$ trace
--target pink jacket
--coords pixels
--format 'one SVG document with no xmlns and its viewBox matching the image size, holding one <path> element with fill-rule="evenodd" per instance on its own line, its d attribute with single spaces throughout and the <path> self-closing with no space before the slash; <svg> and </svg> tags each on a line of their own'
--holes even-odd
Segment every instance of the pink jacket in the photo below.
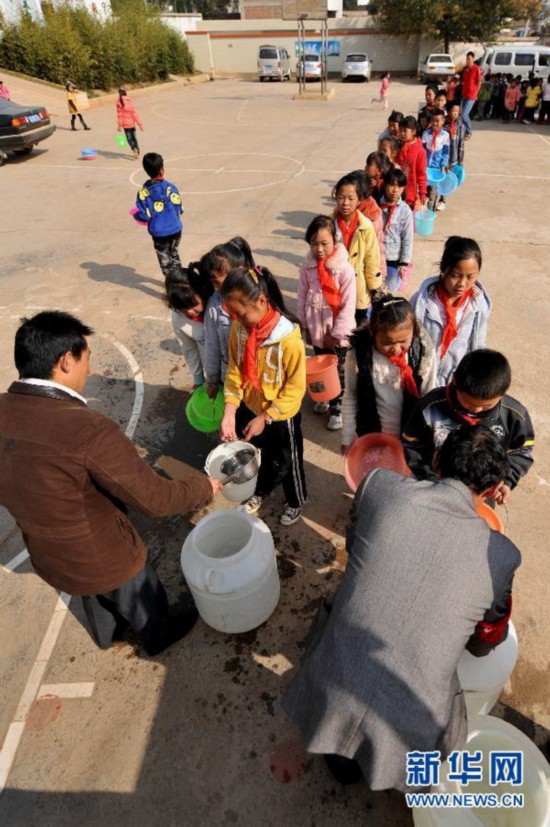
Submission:
<svg viewBox="0 0 550 827">
<path fill-rule="evenodd" d="M 297 294 L 298 315 L 303 325 L 309 333 L 314 346 L 323 347 L 324 336 L 328 333 L 340 342 L 341 346 L 347 346 L 349 336 L 355 325 L 356 293 L 356 278 L 354 269 L 349 261 L 347 251 L 343 244 L 338 243 L 335 255 L 327 264 L 341 293 L 342 303 L 338 316 L 334 318 L 330 307 L 324 297 L 318 277 L 317 261 L 310 251 L 301 267 Z"/>
<path fill-rule="evenodd" d="M 116 107 L 118 127 L 125 129 L 130 129 L 136 126 L 142 127 L 142 124 L 132 101 L 128 96 L 124 96 L 123 99 L 124 107 L 121 103 L 120 98 L 117 98 Z"/>
</svg>

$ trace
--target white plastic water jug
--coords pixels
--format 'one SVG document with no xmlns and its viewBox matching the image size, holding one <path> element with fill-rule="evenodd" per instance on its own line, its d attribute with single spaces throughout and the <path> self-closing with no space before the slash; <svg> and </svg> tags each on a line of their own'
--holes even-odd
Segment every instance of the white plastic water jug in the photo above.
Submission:
<svg viewBox="0 0 550 827">
<path fill-rule="evenodd" d="M 205 471 L 208 476 L 221 481 L 225 476 L 221 469 L 222 464 L 227 460 L 233 458 L 238 451 L 243 449 L 254 450 L 259 464 L 261 460 L 261 452 L 250 443 L 241 441 L 234 441 L 221 444 L 208 454 L 205 464 Z M 230 502 L 242 503 L 254 495 L 257 482 L 257 475 L 250 480 L 244 483 L 239 484 L 231 482 L 226 484 L 222 489 L 222 493 Z"/>
<path fill-rule="evenodd" d="M 463 788 L 457 781 L 447 781 L 448 763 L 444 762 L 441 768 L 441 783 L 431 788 L 431 793 L 493 793 L 499 796 L 506 794 L 524 794 L 524 806 L 516 809 L 478 807 L 472 808 L 452 808 L 435 807 L 423 809 L 412 808 L 414 827 L 550 827 L 550 766 L 533 742 L 519 730 L 506 722 L 488 715 L 479 715 L 470 720 L 466 748 L 470 753 L 481 749 L 483 756 L 483 781 L 471 781 Z M 523 783 L 519 786 L 513 786 L 509 783 L 501 783 L 490 787 L 489 764 L 491 751 L 523 751 Z"/>
<path fill-rule="evenodd" d="M 518 654 L 518 641 L 514 624 L 510 620 L 508 634 L 505 641 L 494 649 L 489 655 L 479 658 L 475 657 L 465 650 L 458 664 L 458 676 L 464 693 L 468 716 L 488 714 L 497 701 L 501 691 L 512 673 L 516 663 Z"/>
<path fill-rule="evenodd" d="M 266 524 L 256 517 L 237 510 L 221 510 L 208 515 L 201 520 L 188 536 L 183 545 L 181 559 L 183 573 L 192 593 L 201 617 L 212 628 L 227 633 L 242 633 L 258 627 L 272 614 L 278 602 L 280 594 L 280 584 L 272 535 Z"/>
</svg>

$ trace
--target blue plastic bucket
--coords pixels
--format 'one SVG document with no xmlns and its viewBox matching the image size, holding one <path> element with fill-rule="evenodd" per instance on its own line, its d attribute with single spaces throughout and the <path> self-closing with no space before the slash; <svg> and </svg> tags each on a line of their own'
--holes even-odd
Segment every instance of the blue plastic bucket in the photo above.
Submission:
<svg viewBox="0 0 550 827">
<path fill-rule="evenodd" d="M 445 177 L 445 173 L 438 169 L 434 167 L 435 168 L 428 167 L 426 171 L 428 184 L 431 186 L 435 186 L 439 187 L 439 184 L 443 181 Z"/>
<path fill-rule="evenodd" d="M 465 169 L 462 165 L 456 164 L 452 167 L 452 171 L 458 179 L 458 186 L 461 186 L 464 182 L 466 177 L 466 173 Z"/>
<path fill-rule="evenodd" d="M 438 193 L 444 196 L 448 196 L 452 194 L 458 187 L 458 179 L 453 171 L 449 171 L 445 176 L 443 180 L 438 186 Z"/>
<path fill-rule="evenodd" d="M 95 160 L 97 157 L 97 151 L 94 149 L 81 149 L 80 153 L 81 155 L 82 160 Z"/>
<path fill-rule="evenodd" d="M 432 235 L 436 214 L 434 211 L 428 210 L 426 209 L 415 213 L 415 225 L 416 231 L 419 236 L 427 237 Z"/>
</svg>

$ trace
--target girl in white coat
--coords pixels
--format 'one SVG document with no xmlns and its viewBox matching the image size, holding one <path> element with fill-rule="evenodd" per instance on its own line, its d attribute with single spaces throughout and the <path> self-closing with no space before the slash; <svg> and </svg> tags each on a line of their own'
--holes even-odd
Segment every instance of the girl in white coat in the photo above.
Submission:
<svg viewBox="0 0 550 827">
<path fill-rule="evenodd" d="M 205 339 L 204 324 L 204 313 L 208 299 L 213 291 L 210 281 L 200 276 L 197 263 L 190 263 L 189 267 L 171 271 L 166 280 L 164 301 L 171 310 L 173 329 L 180 345 L 185 362 L 192 377 L 194 390 L 205 382 L 203 365 L 204 361 L 204 343 Z"/>
</svg>

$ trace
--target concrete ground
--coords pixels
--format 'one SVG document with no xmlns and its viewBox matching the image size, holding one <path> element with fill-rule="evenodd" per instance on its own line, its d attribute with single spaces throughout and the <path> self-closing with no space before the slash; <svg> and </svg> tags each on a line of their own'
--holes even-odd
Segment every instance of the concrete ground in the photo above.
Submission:
<svg viewBox="0 0 550 827">
<path fill-rule="evenodd" d="M 7 513 L 0 516 L 1 605 L 0 704 L 0 776 L 5 778 L 0 821 L 11 827 L 38 825 L 251 825 L 399 827 L 413 823 L 400 795 L 336 786 L 319 758 L 303 755 L 297 732 L 280 707 L 281 695 L 302 653 L 303 641 L 320 599 L 336 587 L 345 562 L 343 534 L 351 499 L 343 479 L 338 434 L 327 431 L 306 400 L 303 413 L 310 501 L 303 520 L 291 528 L 279 527 L 280 495 L 261 514 L 274 534 L 282 583 L 281 603 L 266 624 L 245 636 L 223 636 L 200 622 L 188 638 L 157 658 L 137 657 L 129 643 L 99 652 L 79 623 L 78 599 L 66 606 L 17 556 L 24 544 Z M 92 132 L 70 132 L 64 96 L 54 89 L 9 79 L 15 100 L 47 104 L 59 130 L 29 158 L 12 158 L 0 171 L 3 183 L 0 387 L 13 381 L 12 344 L 19 318 L 49 307 L 73 311 L 94 327 L 92 376 L 87 390 L 91 403 L 121 423 L 150 463 L 176 474 L 200 467 L 216 440 L 191 432 L 182 410 L 191 385 L 162 302 L 162 281 L 148 234 L 127 216 L 144 173 L 115 143 L 116 123 L 111 106 L 88 113 Z M 143 151 L 160 151 L 166 158 L 166 175 L 182 189 L 185 209 L 182 261 L 195 259 L 212 246 L 239 233 L 248 239 L 258 260 L 275 271 L 292 306 L 299 266 L 305 254 L 304 229 L 315 214 L 331 210 L 330 191 L 340 174 L 362 165 L 386 119 L 370 101 L 376 85 L 338 85 L 330 102 L 293 102 L 294 84 L 265 84 L 233 78 L 204 85 L 146 93 L 138 99 L 145 130 L 139 137 Z M 484 259 L 482 279 L 494 302 L 488 344 L 507 353 L 514 371 L 512 392 L 529 408 L 537 431 L 536 466 L 513 494 L 506 518 L 509 535 L 524 553 L 515 586 L 514 618 L 520 642 L 519 662 L 496 710 L 545 748 L 550 734 L 547 537 L 550 523 L 550 458 L 547 373 L 550 306 L 548 200 L 550 129 L 487 122 L 478 125 L 466 152 L 467 180 L 438 217 L 433 237 L 416 240 L 411 291 L 436 269 L 447 235 L 472 235 L 482 244 Z M 184 588 L 179 562 L 181 544 L 200 514 L 161 520 L 135 519 L 173 600 Z M 416 111 L 423 87 L 397 81 L 391 86 L 390 105 L 407 113 Z M 80 161 L 81 148 L 97 148 L 97 161 Z M 212 508 L 228 507 L 220 495 Z"/>
</svg>

